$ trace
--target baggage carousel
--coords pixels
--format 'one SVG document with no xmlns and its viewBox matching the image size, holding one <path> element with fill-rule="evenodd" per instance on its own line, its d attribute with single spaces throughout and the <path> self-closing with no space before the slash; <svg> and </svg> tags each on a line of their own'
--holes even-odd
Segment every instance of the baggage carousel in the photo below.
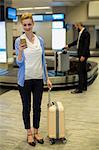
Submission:
<svg viewBox="0 0 99 150">
<path fill-rule="evenodd" d="M 70 88 L 77 85 L 78 83 L 77 67 L 77 63 L 79 62 L 76 61 L 71 61 L 70 66 L 70 70 L 67 72 L 59 72 L 52 69 L 50 70 L 48 70 L 48 74 L 51 81 L 52 81 L 53 87 L 54 88 L 59 88 L 57 87 L 61 88 L 63 87 L 63 88 L 67 87 L 65 88 Z M 0 86 L 7 87 L 7 86 L 10 87 L 17 87 L 17 74 L 18 68 L 14 68 L 9 70 L 1 69 L 0 70 Z M 94 81 L 98 74 L 98 64 L 96 62 L 88 61 L 87 69 L 88 79 L 87 77 L 88 84 L 90 84 Z M 44 84 L 44 88 L 47 88 L 47 86 L 48 85 Z"/>
</svg>

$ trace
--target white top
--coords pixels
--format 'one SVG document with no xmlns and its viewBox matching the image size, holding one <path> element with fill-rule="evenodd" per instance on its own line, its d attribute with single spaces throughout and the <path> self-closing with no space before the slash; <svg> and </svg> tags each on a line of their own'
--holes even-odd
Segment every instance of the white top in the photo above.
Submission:
<svg viewBox="0 0 99 150">
<path fill-rule="evenodd" d="M 28 48 L 24 49 L 25 61 L 25 80 L 34 79 L 41 79 L 43 78 L 43 74 L 42 61 L 42 50 L 40 44 L 40 42 L 36 35 L 33 36 L 35 36 L 34 39 L 34 43 L 31 43 L 28 38 L 27 38 L 25 34 L 24 33 L 21 37 L 21 38 L 25 38 L 27 43 L 27 47 Z"/>
<path fill-rule="evenodd" d="M 82 33 L 85 28 L 83 27 L 81 31 L 79 33 L 77 44 L 77 50 L 79 46 L 79 41 Z"/>
</svg>

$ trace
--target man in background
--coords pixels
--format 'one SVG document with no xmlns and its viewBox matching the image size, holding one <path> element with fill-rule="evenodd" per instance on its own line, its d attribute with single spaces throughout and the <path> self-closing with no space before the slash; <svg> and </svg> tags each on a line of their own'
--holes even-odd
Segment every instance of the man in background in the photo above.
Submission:
<svg viewBox="0 0 99 150">
<path fill-rule="evenodd" d="M 90 55 L 90 48 L 89 50 L 90 42 L 90 35 L 88 31 L 86 29 L 80 21 L 78 24 L 77 22 L 74 26 L 79 32 L 78 39 L 69 44 L 65 46 L 65 48 L 69 48 L 73 46 L 77 45 L 78 55 L 79 60 L 78 71 L 78 76 L 79 78 L 78 85 L 77 89 L 76 89 L 70 93 L 76 94 L 74 93 L 82 93 L 83 91 L 87 91 L 87 69 L 86 71 L 87 60 Z"/>
</svg>

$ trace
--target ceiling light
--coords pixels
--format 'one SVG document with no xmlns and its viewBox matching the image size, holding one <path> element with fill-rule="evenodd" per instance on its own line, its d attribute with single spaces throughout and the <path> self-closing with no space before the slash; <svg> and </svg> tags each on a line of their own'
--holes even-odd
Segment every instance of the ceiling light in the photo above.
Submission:
<svg viewBox="0 0 99 150">
<path fill-rule="evenodd" d="M 34 8 L 31 7 L 27 7 L 29 8 L 19 8 L 16 10 L 32 10 Z"/>
<path fill-rule="evenodd" d="M 25 8 L 20 8 L 16 9 L 21 11 L 22 10 L 38 10 L 47 9 L 51 9 L 51 7 L 29 7 Z"/>
<path fill-rule="evenodd" d="M 51 7 L 36 7 L 32 8 L 37 10 L 38 9 L 51 9 Z"/>
<path fill-rule="evenodd" d="M 45 14 L 52 14 L 54 12 L 51 11 L 49 12 L 45 12 Z"/>
</svg>

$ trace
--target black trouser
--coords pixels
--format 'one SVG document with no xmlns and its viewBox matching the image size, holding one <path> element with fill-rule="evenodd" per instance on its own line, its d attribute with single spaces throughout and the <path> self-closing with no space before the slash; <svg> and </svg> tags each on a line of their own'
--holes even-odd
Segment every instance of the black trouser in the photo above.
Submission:
<svg viewBox="0 0 99 150">
<path fill-rule="evenodd" d="M 86 67 L 87 63 L 86 64 L 87 60 L 86 58 L 82 63 L 79 58 L 79 63 L 78 72 L 78 76 L 79 80 L 78 85 L 78 89 L 82 91 L 83 89 L 87 89 L 87 65 Z"/>
<path fill-rule="evenodd" d="M 24 87 L 22 87 L 18 85 L 20 94 L 21 96 L 23 108 L 22 115 L 23 113 L 23 118 L 25 129 L 30 129 L 31 127 L 30 119 L 31 103 L 31 91 L 33 95 L 33 127 L 37 129 L 39 128 L 40 117 L 41 109 L 41 103 L 43 91 L 43 80 L 41 79 L 32 79 L 30 80 L 26 80 L 24 84 Z"/>
</svg>

